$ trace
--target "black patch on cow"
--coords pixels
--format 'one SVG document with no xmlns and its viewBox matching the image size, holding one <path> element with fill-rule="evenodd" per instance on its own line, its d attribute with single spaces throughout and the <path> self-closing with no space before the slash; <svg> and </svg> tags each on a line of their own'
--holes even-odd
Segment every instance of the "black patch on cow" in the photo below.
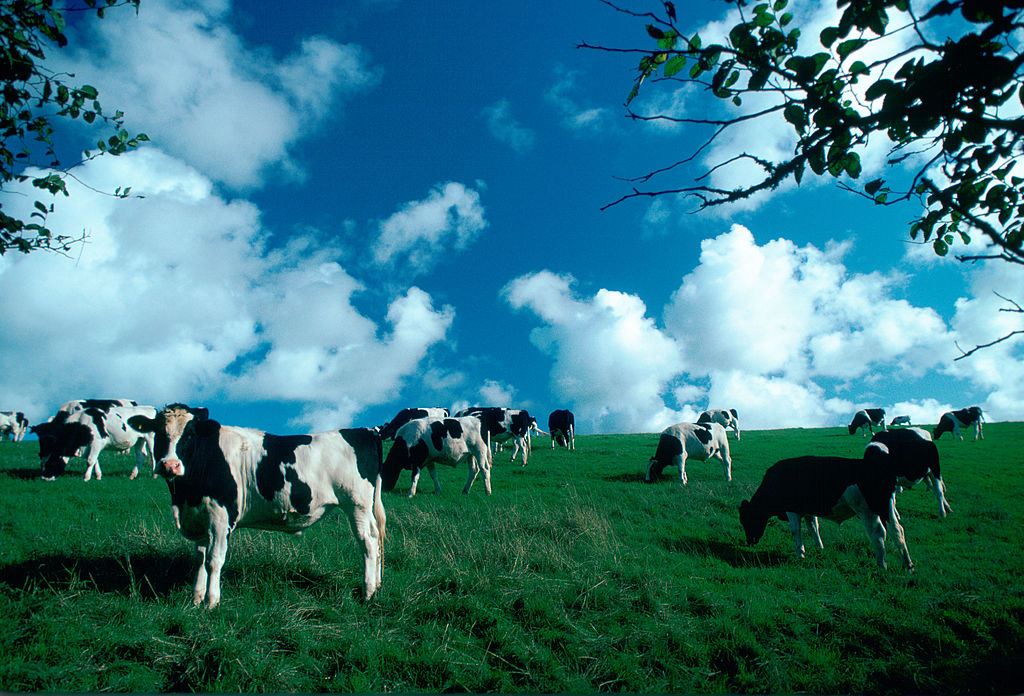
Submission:
<svg viewBox="0 0 1024 696">
<path fill-rule="evenodd" d="M 414 472 L 421 470 L 429 456 L 429 448 L 426 442 L 421 439 L 414 444 L 409 450 L 409 468 Z"/>
<path fill-rule="evenodd" d="M 270 501 L 283 489 L 286 478 L 291 482 L 293 477 L 288 475 L 288 470 L 293 470 L 296 459 L 295 451 L 297 447 L 310 444 L 313 440 L 310 435 L 277 436 L 268 433 L 264 435 L 262 446 L 265 452 L 256 466 L 256 476 L 257 490 L 264 499 Z M 311 496 L 308 485 L 300 481 L 298 486 L 305 488 L 305 492 L 298 495 L 300 500 L 307 495 Z M 294 503 L 296 490 L 293 484 L 291 497 L 296 510 L 302 511 Z M 294 480 L 298 481 L 298 475 L 293 473 Z M 305 512 L 308 512 L 308 503 Z"/>
<path fill-rule="evenodd" d="M 202 421 L 198 424 L 191 420 L 186 425 L 175 453 L 185 466 L 185 475 L 167 481 L 173 505 L 179 507 L 199 507 L 204 497 L 210 498 L 226 509 L 228 515 L 229 529 L 233 529 L 239 517 L 238 494 L 237 484 L 219 443 L 220 424 L 215 421 Z M 201 424 L 202 428 L 195 427 Z"/>
<path fill-rule="evenodd" d="M 408 445 L 403 438 L 397 438 L 382 466 L 382 489 L 385 491 L 391 491 L 395 486 L 402 471 L 410 468 L 410 455 Z"/>
<path fill-rule="evenodd" d="M 522 410 L 513 413 L 511 419 L 512 423 L 511 430 L 512 434 L 518 437 L 525 435 L 530 428 L 534 419 L 530 415 L 527 411 Z"/>
<path fill-rule="evenodd" d="M 376 480 L 377 475 L 383 471 L 382 437 L 372 430 L 367 428 L 359 428 L 357 429 L 343 429 L 339 431 L 342 436 L 354 449 L 356 456 L 356 462 L 360 477 L 372 483 Z"/>
<path fill-rule="evenodd" d="M 93 422 L 99 435 L 103 438 L 109 437 L 106 429 L 105 418 L 106 414 L 102 411 L 96 408 L 87 408 L 84 412 Z"/>
<path fill-rule="evenodd" d="M 289 496 L 292 507 L 299 513 L 305 515 L 309 513 L 311 507 L 312 497 L 312 492 L 310 486 L 301 480 L 295 468 L 286 466 L 285 469 L 285 478 L 290 485 L 290 494 Z"/>
<path fill-rule="evenodd" d="M 457 419 L 446 419 L 442 420 L 433 421 L 429 424 L 431 443 L 435 451 L 441 451 L 444 447 L 444 440 L 446 437 L 455 438 L 460 438 L 464 435 L 462 425 Z"/>
<path fill-rule="evenodd" d="M 681 455 L 683 451 L 683 446 L 682 442 L 678 437 L 666 433 L 662 433 L 654 456 L 654 464 L 650 469 L 650 476 L 652 480 L 661 474 L 662 470 L 667 466 L 672 465 L 675 457 Z"/>
<path fill-rule="evenodd" d="M 103 411 L 108 411 L 112 408 L 123 405 L 120 400 L 106 399 L 86 399 L 81 402 L 83 409 L 97 409 Z M 128 405 L 133 406 L 138 406 L 137 402 L 129 400 Z"/>
<path fill-rule="evenodd" d="M 711 442 L 713 436 L 711 428 L 705 424 L 700 427 L 694 428 L 693 432 L 695 436 L 702 444 L 706 445 Z"/>
<path fill-rule="evenodd" d="M 549 431 L 559 430 L 564 432 L 568 430 L 569 426 L 574 425 L 574 416 L 572 412 L 568 410 L 554 410 L 549 416 L 548 423 Z"/>
</svg>

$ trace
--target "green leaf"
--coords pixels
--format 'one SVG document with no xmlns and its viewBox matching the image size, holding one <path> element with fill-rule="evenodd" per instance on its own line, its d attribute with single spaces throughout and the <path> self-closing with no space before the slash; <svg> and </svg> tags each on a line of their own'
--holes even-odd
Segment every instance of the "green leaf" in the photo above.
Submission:
<svg viewBox="0 0 1024 696">
<path fill-rule="evenodd" d="M 820 33 L 819 38 L 820 42 L 823 47 L 828 48 L 835 42 L 839 35 L 839 30 L 835 27 L 827 27 Z"/>
<path fill-rule="evenodd" d="M 880 79 L 870 86 L 865 93 L 865 98 L 870 101 L 886 95 L 895 85 L 891 80 L 885 79 Z"/>
<path fill-rule="evenodd" d="M 665 34 L 661 29 L 652 25 L 648 24 L 646 27 L 647 33 L 653 38 L 657 40 L 664 38 Z"/>
<path fill-rule="evenodd" d="M 79 88 L 78 92 L 86 99 L 96 99 L 98 95 L 98 90 L 90 85 L 84 85 Z"/>
<path fill-rule="evenodd" d="M 862 47 L 867 43 L 867 39 L 852 39 L 841 42 L 837 47 L 836 50 L 841 60 L 845 60 L 849 55 L 851 53 Z"/>
<path fill-rule="evenodd" d="M 873 196 L 881 187 L 884 183 L 884 179 L 879 178 L 871 181 L 865 184 L 864 188 L 866 193 Z"/>
<path fill-rule="evenodd" d="M 803 108 L 799 105 L 794 103 L 790 103 L 785 108 L 783 113 L 785 120 L 793 125 L 799 133 L 803 133 L 808 123 L 807 115 Z"/>
<path fill-rule="evenodd" d="M 942 239 L 938 238 L 933 241 L 933 249 L 937 256 L 943 257 L 947 255 L 949 249 L 948 245 Z"/>
<path fill-rule="evenodd" d="M 666 62 L 663 69 L 665 76 L 672 77 L 681 71 L 685 67 L 686 61 L 686 56 L 679 54 L 674 56 Z"/>
</svg>

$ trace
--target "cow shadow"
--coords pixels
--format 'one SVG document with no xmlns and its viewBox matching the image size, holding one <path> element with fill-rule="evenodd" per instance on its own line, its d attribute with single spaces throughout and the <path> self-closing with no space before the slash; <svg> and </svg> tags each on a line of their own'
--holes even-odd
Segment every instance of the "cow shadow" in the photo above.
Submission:
<svg viewBox="0 0 1024 696">
<path fill-rule="evenodd" d="M 617 483 L 645 483 L 645 472 L 629 472 L 631 473 L 614 474 L 601 477 L 605 481 Z"/>
<path fill-rule="evenodd" d="M 59 555 L 47 555 L 0 567 L 0 585 L 16 590 L 31 590 L 37 587 L 45 587 L 54 589 L 67 588 L 84 584 L 102 593 L 133 595 L 146 599 L 162 598 L 190 583 L 196 571 L 191 556 L 144 553 L 117 557 L 70 557 Z"/>
<path fill-rule="evenodd" d="M 712 557 L 722 561 L 735 568 L 753 568 L 776 567 L 789 562 L 791 556 L 777 550 L 756 550 L 742 543 L 719 539 L 691 536 L 678 536 L 662 541 L 663 548 L 671 552 L 687 553 L 686 555 Z"/>
<path fill-rule="evenodd" d="M 2 474 L 9 478 L 14 478 L 22 480 L 35 480 L 39 479 L 41 475 L 41 471 L 39 467 L 29 467 L 25 468 L 19 468 L 3 469 Z"/>
</svg>

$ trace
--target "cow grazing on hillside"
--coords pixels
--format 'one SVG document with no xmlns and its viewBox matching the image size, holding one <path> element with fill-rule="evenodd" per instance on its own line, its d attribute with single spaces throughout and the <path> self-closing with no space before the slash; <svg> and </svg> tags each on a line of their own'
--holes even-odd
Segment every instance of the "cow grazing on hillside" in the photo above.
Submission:
<svg viewBox="0 0 1024 696">
<path fill-rule="evenodd" d="M 738 411 L 734 408 L 732 409 L 712 409 L 702 412 L 698 418 L 696 423 L 704 423 L 713 422 L 718 423 L 728 430 L 733 430 L 738 441 L 740 440 L 740 429 L 738 423 Z"/>
<path fill-rule="evenodd" d="M 706 461 L 714 457 L 722 460 L 726 481 L 731 481 L 731 461 L 726 430 L 719 423 L 679 423 L 664 430 L 661 434 L 655 455 L 649 460 L 645 481 L 650 482 L 654 481 L 666 466 L 676 466 L 679 470 L 681 485 L 686 485 L 687 481 L 685 466 L 687 459 Z"/>
<path fill-rule="evenodd" d="M 890 422 L 889 427 L 893 427 L 901 425 L 904 426 L 911 426 L 911 417 L 908 415 L 901 415 L 892 418 Z"/>
<path fill-rule="evenodd" d="M 379 427 L 380 436 L 385 440 L 394 439 L 396 431 L 411 420 L 425 418 L 446 418 L 450 416 L 448 408 L 437 408 L 405 408 L 400 411 L 387 423 Z"/>
<path fill-rule="evenodd" d="M 103 479 L 98 457 L 101 452 L 108 449 L 120 452 L 133 451 L 136 459 L 129 478 L 133 479 L 138 475 L 139 467 L 148 464 L 150 469 L 155 471 L 152 435 L 138 431 L 129 424 L 130 417 L 140 415 L 150 417 L 156 416 L 156 409 L 151 406 L 116 406 L 107 404 L 105 408 L 88 407 L 83 410 L 76 410 L 60 419 L 56 418 L 32 427 L 31 431 L 39 437 L 39 452 L 42 478 L 50 482 L 63 473 L 71 457 L 85 457 L 87 462 L 84 480 L 89 481 L 95 475 L 97 480 Z"/>
<path fill-rule="evenodd" d="M 848 425 L 849 434 L 853 434 L 860 428 L 862 436 L 866 435 L 866 431 L 874 433 L 873 427 L 879 427 L 882 431 L 886 430 L 884 409 L 864 409 L 855 413 L 852 422 Z"/>
<path fill-rule="evenodd" d="M 551 448 L 555 449 L 556 443 L 570 450 L 574 450 L 574 415 L 570 410 L 554 410 L 549 416 L 548 423 L 551 442 Z"/>
<path fill-rule="evenodd" d="M 509 409 L 497 407 L 473 407 L 457 412 L 456 417 L 476 416 L 482 424 L 482 433 L 489 447 L 512 440 L 514 445 L 510 461 L 514 461 L 518 453 L 522 452 L 522 466 L 526 466 L 529 452 L 531 448 L 530 431 L 536 427 L 536 420 L 525 410 Z"/>
<path fill-rule="evenodd" d="M 393 489 L 402 471 L 410 469 L 413 475 L 408 497 L 415 496 L 419 478 L 423 468 L 427 468 L 433 480 L 436 494 L 440 495 L 441 489 L 434 463 L 441 463 L 454 467 L 464 460 L 468 463 L 468 478 L 462 493 L 468 493 L 478 475 L 482 473 L 486 493 L 491 495 L 491 453 L 482 435 L 480 420 L 472 416 L 452 418 L 428 418 L 412 420 L 400 428 L 395 437 L 395 442 L 383 464 L 383 490 L 388 491 Z"/>
<path fill-rule="evenodd" d="M 944 413 L 933 431 L 934 440 L 939 439 L 944 432 L 951 432 L 956 439 L 964 440 L 960 429 L 973 426 L 975 441 L 983 438 L 983 416 L 982 409 L 977 406 Z"/>
<path fill-rule="evenodd" d="M 18 442 L 22 440 L 29 427 L 29 423 L 23 412 L 13 411 L 0 411 L 0 440 L 4 440 L 10 437 L 14 442 Z"/>
<path fill-rule="evenodd" d="M 306 435 L 279 436 L 248 428 L 225 426 L 209 418 L 206 409 L 194 409 L 180 403 L 165 407 L 154 419 L 139 415 L 130 419 L 133 428 L 154 434 L 158 473 L 168 480 L 174 521 L 182 535 L 195 543 L 200 563 L 193 591 L 194 604 L 215 607 L 221 599 L 220 575 L 227 553 L 229 533 L 240 527 L 299 533 L 318 521 L 324 514 L 338 506 L 346 516 L 364 557 L 363 598 L 370 599 L 381 584 L 386 517 L 381 498 L 382 439 L 371 429 L 338 430 Z"/>
<path fill-rule="evenodd" d="M 909 428 L 878 433 L 874 435 L 867 448 L 883 446 L 886 452 L 899 461 L 905 463 L 903 471 L 913 473 L 923 473 L 922 477 L 929 489 L 934 491 L 939 507 L 939 515 L 944 518 L 952 509 L 945 497 L 946 488 L 941 474 L 938 450 L 929 433 L 921 428 Z M 911 479 L 901 474 L 897 482 L 900 487 L 912 488 L 920 479 Z"/>
<path fill-rule="evenodd" d="M 817 547 L 823 548 L 818 527 L 818 517 L 840 523 L 856 515 L 863 523 L 880 568 L 886 568 L 885 542 L 888 529 L 894 531 L 898 547 L 905 565 L 909 571 L 913 566 L 895 505 L 896 475 L 887 461 L 890 457 L 875 447 L 862 459 L 810 456 L 781 460 L 767 470 L 759 487 L 751 499 L 742 502 L 738 511 L 748 544 L 756 544 L 764 533 L 769 519 L 775 517 L 788 522 L 794 541 L 797 558 L 804 558 L 800 521 L 804 519 Z"/>
</svg>

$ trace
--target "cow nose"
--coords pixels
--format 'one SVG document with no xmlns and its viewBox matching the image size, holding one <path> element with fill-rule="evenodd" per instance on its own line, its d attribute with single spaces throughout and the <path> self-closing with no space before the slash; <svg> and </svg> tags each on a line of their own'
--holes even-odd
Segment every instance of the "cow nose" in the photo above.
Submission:
<svg viewBox="0 0 1024 696">
<path fill-rule="evenodd" d="M 184 467 L 181 461 L 176 459 L 163 459 L 160 463 L 159 471 L 160 475 L 166 478 L 172 478 L 182 476 L 184 473 Z"/>
</svg>

